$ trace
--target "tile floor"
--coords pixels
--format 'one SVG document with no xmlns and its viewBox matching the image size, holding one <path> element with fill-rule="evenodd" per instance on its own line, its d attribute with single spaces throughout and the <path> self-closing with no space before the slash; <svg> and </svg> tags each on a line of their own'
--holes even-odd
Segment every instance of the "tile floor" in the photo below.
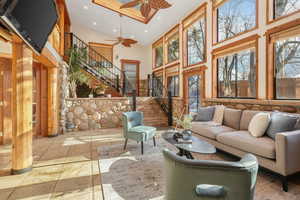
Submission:
<svg viewBox="0 0 300 200">
<path fill-rule="evenodd" d="M 34 162 L 32 171 L 21 175 L 10 176 L 10 154 L 11 146 L 0 146 L 0 200 L 27 199 L 36 199 L 40 200 L 53 199 L 75 199 L 86 200 L 103 199 L 97 160 L 97 147 L 103 143 L 112 143 L 122 140 L 121 133 L 121 129 L 104 129 L 99 131 L 77 132 L 68 133 L 55 138 L 39 138 L 34 140 L 33 145 L 33 150 Z"/>
</svg>

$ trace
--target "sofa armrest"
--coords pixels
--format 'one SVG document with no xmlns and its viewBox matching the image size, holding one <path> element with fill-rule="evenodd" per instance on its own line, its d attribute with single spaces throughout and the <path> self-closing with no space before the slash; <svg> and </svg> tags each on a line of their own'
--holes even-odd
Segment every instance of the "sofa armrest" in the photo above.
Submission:
<svg viewBox="0 0 300 200">
<path fill-rule="evenodd" d="M 276 158 L 277 166 L 280 172 L 280 174 L 286 176 L 297 172 L 300 171 L 300 155 L 299 157 L 300 150 L 300 130 L 294 130 L 296 131 L 292 131 L 280 133 L 276 134 L 275 140 L 276 150 Z"/>
</svg>

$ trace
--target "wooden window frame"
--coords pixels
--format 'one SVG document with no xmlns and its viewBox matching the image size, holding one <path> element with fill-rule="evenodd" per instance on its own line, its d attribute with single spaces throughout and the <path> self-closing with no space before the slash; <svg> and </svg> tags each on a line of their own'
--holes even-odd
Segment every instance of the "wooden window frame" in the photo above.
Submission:
<svg viewBox="0 0 300 200">
<path fill-rule="evenodd" d="M 276 99 L 276 85 L 274 55 L 275 51 L 274 50 L 274 43 L 283 36 L 280 36 L 284 34 L 286 38 L 286 33 L 290 32 L 290 30 L 300 28 L 300 19 L 298 19 L 274 28 L 268 30 L 266 33 L 266 62 L 266 78 L 267 82 L 266 83 L 267 99 L 270 100 L 278 100 L 282 101 L 297 100 L 299 101 L 299 99 Z M 278 39 L 273 39 L 273 37 L 277 37 Z M 290 38 L 294 34 L 289 34 L 291 35 Z"/>
<path fill-rule="evenodd" d="M 166 76 L 167 85 L 166 83 L 168 92 L 169 90 L 169 82 L 170 78 L 174 77 L 178 77 L 178 95 L 174 96 L 171 97 L 179 97 L 180 89 L 180 77 L 178 72 L 175 73 L 171 73 Z"/>
<path fill-rule="evenodd" d="M 134 60 L 123 59 L 119 60 L 121 61 L 121 70 L 124 71 L 124 65 L 127 64 L 136 64 L 137 68 L 136 75 L 137 75 L 136 80 L 137 81 L 136 86 L 136 92 L 137 96 L 139 96 L 140 80 L 140 61 L 138 60 Z"/>
<path fill-rule="evenodd" d="M 164 40 L 162 36 L 160 39 L 158 39 L 154 44 L 153 42 L 152 49 L 152 67 L 153 71 L 154 69 L 158 69 L 163 67 L 165 63 L 164 59 L 165 57 L 164 42 Z M 161 46 L 162 44 L 163 52 L 163 62 L 161 66 L 156 66 L 156 51 L 155 51 L 158 46 Z"/>
<path fill-rule="evenodd" d="M 203 61 L 201 61 L 197 63 L 189 65 L 188 64 L 188 43 L 187 30 L 196 22 L 202 18 L 204 18 L 205 24 L 205 41 L 207 38 L 208 33 L 207 18 L 207 2 L 204 2 L 195 10 L 185 18 L 184 18 L 182 22 L 183 26 L 182 32 L 183 38 L 183 43 L 182 47 L 183 51 L 183 68 L 188 68 L 196 66 L 201 66 L 205 63 L 207 62 L 207 42 L 205 43 L 204 50 L 205 53 Z"/>
<path fill-rule="evenodd" d="M 203 100 L 206 98 L 206 94 L 205 89 L 206 91 L 205 81 L 206 75 L 205 77 L 205 72 L 207 68 L 205 65 L 202 65 L 202 66 L 195 68 L 188 69 L 183 71 L 183 97 L 184 103 L 185 113 L 188 113 L 188 77 L 195 75 L 199 75 L 201 78 L 201 96 Z"/>
<path fill-rule="evenodd" d="M 258 42 L 260 36 L 257 34 L 250 36 L 232 43 L 223 46 L 215 49 L 212 52 L 212 76 L 211 74 L 212 80 L 212 96 L 213 98 L 224 99 L 229 99 L 227 98 L 236 99 L 258 99 L 259 91 L 259 75 L 258 71 L 259 67 L 258 57 L 259 53 Z M 255 49 L 256 58 L 255 56 L 256 62 L 256 93 L 255 97 L 246 98 L 244 97 L 218 97 L 218 70 L 217 59 L 224 56 L 232 54 L 236 52 L 239 52 L 253 48 Z"/>
<path fill-rule="evenodd" d="M 217 9 L 225 3 L 231 0 L 215 0 L 213 1 L 212 12 L 212 26 L 213 46 L 219 45 L 220 44 L 238 37 L 245 34 L 253 31 L 259 28 L 259 0 L 256 0 L 256 19 L 255 21 L 256 25 L 252 28 L 243 32 L 241 32 L 231 37 L 225 39 L 221 41 L 218 41 L 218 32 L 217 13 Z"/>
<path fill-rule="evenodd" d="M 275 14 L 274 10 L 275 8 L 274 1 L 276 0 L 267 0 L 266 17 L 266 24 L 271 24 L 273 23 L 289 17 L 298 14 L 296 13 L 300 13 L 300 9 L 293 12 L 279 17 L 275 19 Z"/>
<path fill-rule="evenodd" d="M 164 46 L 165 58 L 164 56 L 165 61 L 165 65 L 167 66 L 172 65 L 179 62 L 180 58 L 181 47 L 180 42 L 181 44 L 179 29 L 179 24 L 176 24 L 171 30 L 165 34 L 164 39 Z M 168 49 L 169 41 L 175 37 L 177 35 L 178 37 L 179 44 L 178 55 L 178 59 L 170 62 L 168 56 Z"/>
</svg>

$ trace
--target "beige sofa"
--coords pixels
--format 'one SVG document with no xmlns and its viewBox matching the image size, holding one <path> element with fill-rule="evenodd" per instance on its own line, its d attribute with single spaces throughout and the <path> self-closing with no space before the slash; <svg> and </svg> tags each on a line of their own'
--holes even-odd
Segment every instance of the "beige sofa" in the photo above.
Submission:
<svg viewBox="0 0 300 200">
<path fill-rule="evenodd" d="M 280 133 L 276 134 L 276 138 L 274 140 L 267 136 L 256 138 L 250 135 L 248 131 L 248 126 L 253 116 L 258 113 L 264 111 L 237 110 L 235 109 L 225 108 L 222 124 L 217 124 L 213 122 L 192 122 L 192 130 L 196 136 L 216 146 L 216 148 L 230 153 L 237 156 L 241 157 L 248 153 L 255 154 L 259 162 L 260 166 L 268 169 L 281 175 L 284 192 L 288 190 L 287 183 L 287 177 L 290 175 L 300 171 L 300 130 Z"/>
</svg>

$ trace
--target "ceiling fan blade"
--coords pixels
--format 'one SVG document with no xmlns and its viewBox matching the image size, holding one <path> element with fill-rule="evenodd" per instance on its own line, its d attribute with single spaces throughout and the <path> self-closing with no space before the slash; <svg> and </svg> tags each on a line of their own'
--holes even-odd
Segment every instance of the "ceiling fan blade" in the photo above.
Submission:
<svg viewBox="0 0 300 200">
<path fill-rule="evenodd" d="M 119 41 L 117 42 L 112 44 L 113 46 L 117 45 L 121 43 L 121 41 Z"/>
<path fill-rule="evenodd" d="M 137 6 L 140 2 L 142 0 L 133 0 L 135 1 L 131 1 L 122 5 L 120 8 L 120 9 L 133 7 Z"/>
<path fill-rule="evenodd" d="M 130 39 L 124 39 L 123 42 L 124 42 L 132 44 L 136 44 L 138 42 L 136 40 Z"/>
<path fill-rule="evenodd" d="M 119 41 L 117 39 L 111 40 L 107 40 L 109 39 L 105 40 L 106 41 Z"/>
<path fill-rule="evenodd" d="M 126 47 L 131 47 L 131 44 L 129 44 L 125 42 L 123 42 L 122 45 Z"/>
<path fill-rule="evenodd" d="M 145 16 L 143 17 L 148 18 L 149 14 L 151 10 L 151 8 L 149 4 L 150 3 L 146 3 L 142 4 L 140 9 L 142 16 Z"/>
<path fill-rule="evenodd" d="M 151 8 L 156 9 L 163 9 L 171 7 L 172 5 L 167 2 L 168 1 L 162 0 L 149 0 L 149 4 Z"/>
</svg>

